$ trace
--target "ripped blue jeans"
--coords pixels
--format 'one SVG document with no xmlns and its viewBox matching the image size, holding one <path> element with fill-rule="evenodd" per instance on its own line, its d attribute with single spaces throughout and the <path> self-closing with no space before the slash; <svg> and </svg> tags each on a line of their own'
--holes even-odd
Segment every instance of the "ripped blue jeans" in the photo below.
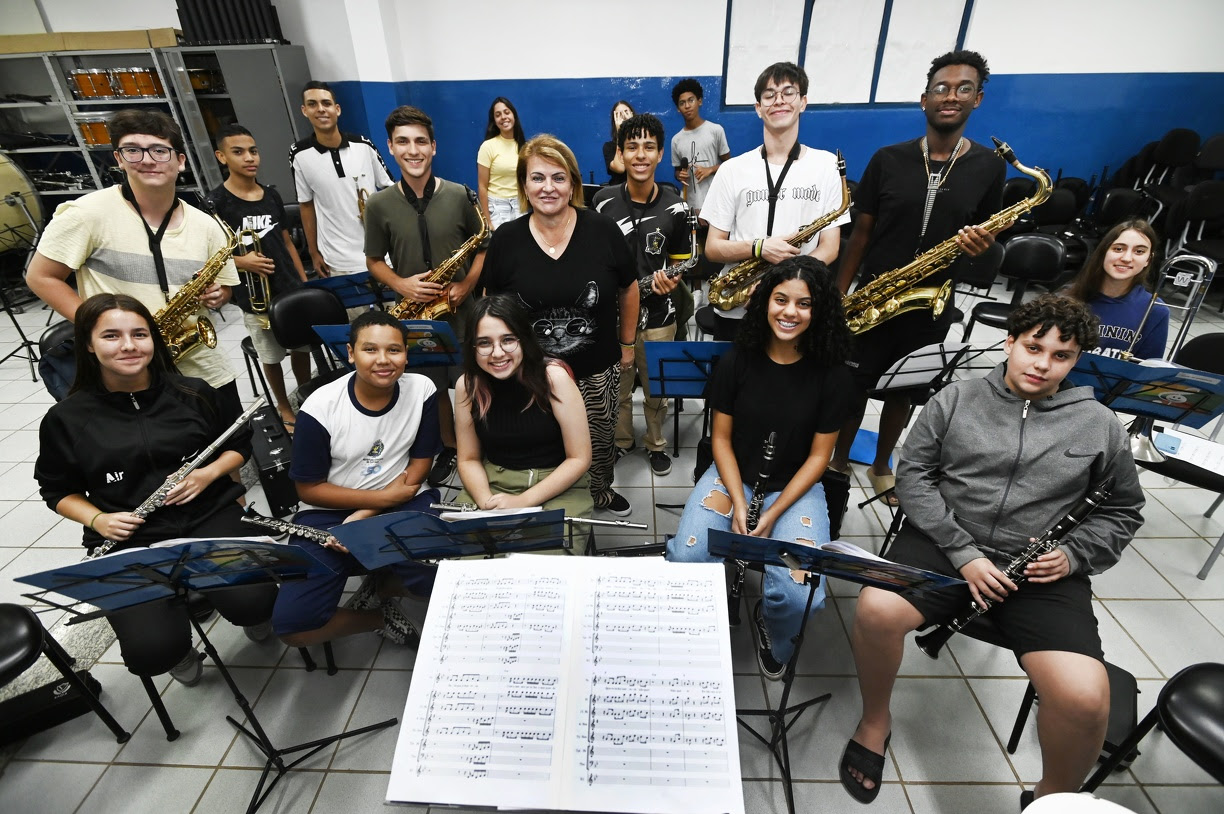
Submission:
<svg viewBox="0 0 1224 814">
<path fill-rule="evenodd" d="M 708 529 L 731 530 L 731 500 L 718 475 L 716 465 L 711 465 L 692 490 L 685 506 L 676 535 L 668 544 L 667 560 L 677 562 L 719 562 L 720 558 L 709 554 L 707 546 Z M 793 637 L 797 635 L 808 596 L 808 586 L 794 581 L 788 568 L 766 565 L 763 584 L 762 614 L 770 637 L 772 654 L 778 662 L 785 664 L 793 653 Z M 775 523 L 769 536 L 774 539 L 822 543 L 830 540 L 828 515 L 823 486 L 817 483 L 783 514 Z M 811 609 L 813 613 L 824 606 L 826 591 L 825 579 L 821 577 Z M 765 497 L 764 508 L 768 509 L 779 496 L 780 492 L 771 492 Z M 745 500 L 751 499 L 751 486 L 744 485 Z"/>
</svg>

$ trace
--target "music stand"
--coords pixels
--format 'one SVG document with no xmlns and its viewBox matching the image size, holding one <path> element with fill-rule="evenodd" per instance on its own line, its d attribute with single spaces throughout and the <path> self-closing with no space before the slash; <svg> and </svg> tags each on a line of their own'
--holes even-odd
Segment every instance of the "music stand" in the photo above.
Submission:
<svg viewBox="0 0 1224 814">
<path fill-rule="evenodd" d="M 353 274 L 322 277 L 306 281 L 305 285 L 330 291 L 337 296 L 346 309 L 374 305 L 383 306 L 382 288 L 367 270 Z"/>
<path fill-rule="evenodd" d="M 1224 412 L 1224 376 L 1177 366 L 1150 366 L 1096 354 L 1087 353 L 1080 356 L 1068 377 L 1073 384 L 1092 387 L 1096 398 L 1114 411 L 1132 414 L 1144 419 L 1163 420 L 1199 429 Z"/>
<path fill-rule="evenodd" d="M 564 509 L 546 511 L 444 520 L 433 514 L 410 511 L 395 512 L 336 526 L 328 530 L 366 569 L 373 570 L 405 561 L 414 562 L 476 556 L 492 557 L 498 554 L 535 552 L 571 546 L 564 533 Z"/>
<path fill-rule="evenodd" d="M 730 342 L 692 341 L 648 341 L 643 343 L 650 389 L 654 397 L 669 399 L 706 397 L 706 385 L 719 358 L 734 345 Z M 673 455 L 679 457 L 679 413 L 673 408 Z M 702 438 L 708 433 L 710 414 L 708 404 L 703 409 Z"/>
<path fill-rule="evenodd" d="M 800 543 L 741 535 L 718 529 L 708 531 L 708 551 L 715 556 L 806 571 L 805 581 L 810 589 L 797 633 L 792 638 L 794 647 L 783 674 L 783 691 L 776 707 L 761 709 L 736 709 L 738 723 L 769 749 L 782 774 L 789 814 L 795 813 L 788 733 L 805 710 L 831 699 L 832 693 L 825 693 L 793 705 L 788 704 L 809 616 L 821 574 L 897 592 L 929 590 L 964 583 L 956 578 L 882 560 L 855 556 L 849 553 L 824 550 Z M 765 717 L 771 730 L 768 738 L 751 726 L 744 718 Z"/>
<path fill-rule="evenodd" d="M 10 319 L 19 337 L 18 346 L 2 358 L 0 358 L 0 364 L 15 356 L 24 356 L 30 367 L 32 382 L 37 382 L 36 367 L 39 360 L 36 350 L 38 343 L 29 339 L 16 318 L 16 306 L 10 301 L 6 285 L 0 280 L 0 305 Z M 32 231 L 32 235 L 23 271 L 23 276 L 32 258 L 40 236 L 40 232 L 37 223 L 31 214 L 22 193 L 12 192 L 0 199 L 4 204 L 20 208 Z"/>
<path fill-rule="evenodd" d="M 443 321 L 402 320 L 401 324 L 408 330 L 407 355 L 407 368 L 439 366 L 454 366 L 462 363 L 456 335 L 451 325 Z M 316 325 L 313 329 L 330 351 L 349 371 L 355 368 L 348 361 L 347 345 L 349 341 L 350 329 L 349 325 Z"/>
<path fill-rule="evenodd" d="M 69 624 L 88 621 L 125 608 L 160 600 L 186 603 L 188 592 L 197 591 L 203 594 L 272 581 L 277 583 L 305 577 L 313 558 L 300 547 L 244 539 L 193 540 L 162 547 L 132 549 L 17 579 L 45 590 L 25 595 L 75 615 Z M 338 741 L 395 725 L 397 718 L 288 747 L 275 747 L 197 618 L 187 614 L 208 656 L 212 659 L 250 725 L 249 729 L 227 714 L 226 720 L 265 756 L 265 765 L 246 811 L 251 814 L 259 808 L 283 776 L 321 750 Z M 96 606 L 99 610 L 87 613 L 48 598 L 54 592 Z M 175 736 L 163 705 L 157 711 L 167 731 Z M 296 752 L 306 752 L 290 763 L 283 758 Z M 269 773 L 276 774 L 265 787 Z"/>
<path fill-rule="evenodd" d="M 867 393 L 868 398 L 882 400 L 891 395 L 906 395 L 911 401 L 910 415 L 907 419 L 907 425 L 915 404 L 924 404 L 927 400 L 950 382 L 957 367 L 964 361 L 971 361 L 983 355 L 987 350 L 980 350 L 966 360 L 973 346 L 963 342 L 942 342 L 925 346 L 911 353 L 894 363 L 878 380 L 876 386 Z M 895 489 L 888 489 L 859 503 L 860 509 L 891 494 Z M 875 435 L 878 444 L 878 435 L 860 429 L 852 451 L 863 448 L 863 439 L 858 436 Z M 852 454 L 851 459 L 872 466 L 872 460 L 857 460 Z M 870 444 L 873 452 L 876 444 Z"/>
</svg>

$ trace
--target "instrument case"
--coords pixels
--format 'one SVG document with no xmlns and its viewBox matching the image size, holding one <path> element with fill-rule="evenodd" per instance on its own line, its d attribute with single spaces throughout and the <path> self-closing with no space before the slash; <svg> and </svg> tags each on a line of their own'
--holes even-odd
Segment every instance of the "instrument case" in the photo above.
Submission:
<svg viewBox="0 0 1224 814">
<path fill-rule="evenodd" d="M 27 691 L 0 703 L 0 745 L 12 743 L 70 720 L 91 713 L 90 705 L 66 679 L 58 678 L 50 683 Z M 101 686 L 87 670 L 81 670 L 76 673 L 88 688 L 98 697 L 101 693 Z"/>
<path fill-rule="evenodd" d="M 265 497 L 268 515 L 283 518 L 294 511 L 299 501 L 294 483 L 289 477 L 288 472 L 291 460 L 292 439 L 288 434 L 276 407 L 269 405 L 258 410 L 251 418 L 253 456 Z"/>
</svg>

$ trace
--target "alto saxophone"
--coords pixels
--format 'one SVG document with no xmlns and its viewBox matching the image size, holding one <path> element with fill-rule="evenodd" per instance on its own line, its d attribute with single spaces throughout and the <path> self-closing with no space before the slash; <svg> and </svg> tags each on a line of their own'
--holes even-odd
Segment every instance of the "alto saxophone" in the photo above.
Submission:
<svg viewBox="0 0 1224 814">
<path fill-rule="evenodd" d="M 217 335 L 214 326 L 206 316 L 201 315 L 193 322 L 188 321 L 196 315 L 201 306 L 201 296 L 214 282 L 238 246 L 238 237 L 227 224 L 213 213 L 213 217 L 227 235 L 227 243 L 212 255 L 204 265 L 153 317 L 174 362 L 197 349 L 201 344 L 214 349 L 217 344 Z"/>
<path fill-rule="evenodd" d="M 855 334 L 863 333 L 891 318 L 908 311 L 930 309 L 934 320 L 941 315 L 951 295 L 952 281 L 947 281 L 940 287 L 916 287 L 918 282 L 948 267 L 963 251 L 954 235 L 925 252 L 903 267 L 885 273 L 843 299 L 843 305 L 850 331 Z M 1008 145 L 992 137 L 998 155 L 1021 172 L 1035 179 L 1038 185 L 1033 195 L 993 215 L 977 227 L 995 235 L 1009 227 L 1022 215 L 1047 200 L 1052 188 L 1050 177 L 1043 169 L 1026 167 L 1019 162 Z"/>
<path fill-rule="evenodd" d="M 661 269 L 669 280 L 681 275 L 686 271 L 694 267 L 700 260 L 697 235 L 697 216 L 689 209 L 687 219 L 690 230 L 690 253 L 689 258 L 678 264 Z M 651 273 L 640 278 L 638 284 L 640 295 L 644 297 L 653 293 L 652 283 L 655 276 Z"/>
<path fill-rule="evenodd" d="M 709 285 L 708 299 L 711 305 L 720 310 L 725 311 L 745 304 L 749 298 L 752 288 L 773 266 L 761 258 L 750 258 L 733 267 L 711 281 Z M 841 178 L 842 199 L 839 208 L 824 215 L 802 228 L 786 242 L 795 247 L 800 247 L 820 231 L 841 217 L 849 208 L 851 202 L 843 155 L 837 150 L 837 169 Z"/>
<path fill-rule="evenodd" d="M 468 189 L 468 196 L 480 221 L 480 231 L 466 241 L 448 258 L 431 271 L 424 275 L 424 281 L 437 283 L 444 286 L 450 283 L 457 272 L 477 250 L 490 233 L 489 225 L 480 206 L 473 193 Z M 448 293 L 444 292 L 438 299 L 423 303 L 405 297 L 387 310 L 395 319 L 436 320 L 452 311 Z"/>
</svg>

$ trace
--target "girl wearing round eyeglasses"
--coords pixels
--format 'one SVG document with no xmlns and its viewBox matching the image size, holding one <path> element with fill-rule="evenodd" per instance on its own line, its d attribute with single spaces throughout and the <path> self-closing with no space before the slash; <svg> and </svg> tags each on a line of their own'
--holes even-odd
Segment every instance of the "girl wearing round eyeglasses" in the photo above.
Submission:
<svg viewBox="0 0 1224 814">
<path fill-rule="evenodd" d="M 591 443 L 582 396 L 567 365 L 546 357 L 534 336 L 528 314 L 508 295 L 493 295 L 476 302 L 472 329 L 464 343 L 464 374 L 456 385 L 456 434 L 458 445 L 458 469 L 464 488 L 457 500 L 474 503 L 483 510 L 541 506 L 546 509 L 563 508 L 569 517 L 586 517 L 594 509 L 587 472 L 591 463 Z"/>
</svg>

